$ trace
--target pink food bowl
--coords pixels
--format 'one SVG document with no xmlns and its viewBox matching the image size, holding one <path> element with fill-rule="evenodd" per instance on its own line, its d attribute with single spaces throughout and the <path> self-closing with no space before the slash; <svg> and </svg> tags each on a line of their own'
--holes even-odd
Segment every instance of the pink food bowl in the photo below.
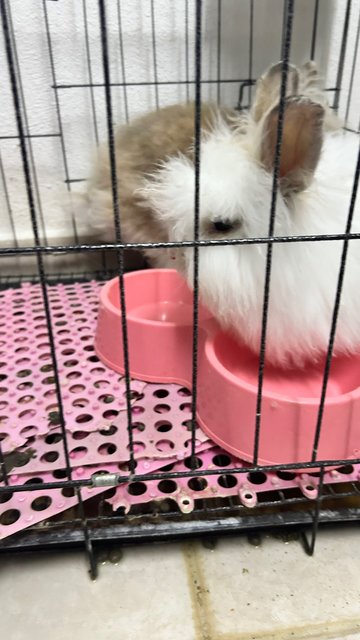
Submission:
<svg viewBox="0 0 360 640">
<path fill-rule="evenodd" d="M 190 387 L 192 378 L 192 344 L 193 294 L 176 270 L 154 269 L 125 274 L 125 283 L 130 369 L 131 377 L 151 382 L 177 383 Z M 252 463 L 254 444 L 258 370 L 258 358 L 222 331 L 206 309 L 199 307 L 198 405 L 198 421 L 207 435 L 226 450 Z M 265 465 L 306 462 L 311 459 L 323 374 L 323 364 L 303 371 L 283 371 L 265 366 L 260 440 L 258 463 Z M 360 446 L 360 357 L 334 359 L 329 380 L 317 459 L 322 460 L 358 458 Z M 96 353 L 105 364 L 119 372 L 124 373 L 124 362 L 118 277 L 105 284 L 101 292 L 99 314 L 95 342 Z"/>
</svg>

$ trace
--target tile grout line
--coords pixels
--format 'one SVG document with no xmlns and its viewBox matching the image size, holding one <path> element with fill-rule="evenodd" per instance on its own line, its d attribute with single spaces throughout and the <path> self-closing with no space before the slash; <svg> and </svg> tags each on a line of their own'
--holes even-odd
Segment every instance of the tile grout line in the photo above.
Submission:
<svg viewBox="0 0 360 640">
<path fill-rule="evenodd" d="M 209 601 L 209 592 L 201 565 L 201 560 L 198 553 L 196 540 L 182 544 L 182 552 L 186 570 L 192 608 L 192 612 L 195 634 L 194 640 L 287 640 L 291 637 L 294 640 L 341 640 L 345 636 L 356 634 L 356 639 L 359 632 L 360 622 L 358 618 L 328 623 L 311 624 L 306 627 L 302 626 L 263 632 L 233 632 L 221 634 L 215 631 L 215 625 Z"/>
<path fill-rule="evenodd" d="M 208 590 L 204 584 L 204 579 L 200 564 L 196 546 L 196 542 L 191 541 L 183 544 L 182 549 L 183 557 L 186 570 L 192 608 L 192 612 L 195 634 L 194 640 L 215 640 L 212 629 L 210 609 L 208 601 Z"/>
</svg>

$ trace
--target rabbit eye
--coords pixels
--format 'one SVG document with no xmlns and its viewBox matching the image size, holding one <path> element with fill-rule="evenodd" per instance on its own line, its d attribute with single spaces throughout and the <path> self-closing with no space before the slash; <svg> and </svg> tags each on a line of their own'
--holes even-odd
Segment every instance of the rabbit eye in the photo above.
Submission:
<svg viewBox="0 0 360 640">
<path fill-rule="evenodd" d="M 234 224 L 229 220 L 224 219 L 226 220 L 215 220 L 213 223 L 213 227 L 216 232 L 221 233 L 225 233 L 233 230 L 234 228 Z"/>
</svg>

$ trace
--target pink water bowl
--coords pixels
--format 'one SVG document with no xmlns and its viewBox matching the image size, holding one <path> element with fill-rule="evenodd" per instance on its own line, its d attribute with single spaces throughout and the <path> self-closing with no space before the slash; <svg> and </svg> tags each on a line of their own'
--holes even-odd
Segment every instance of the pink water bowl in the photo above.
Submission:
<svg viewBox="0 0 360 640">
<path fill-rule="evenodd" d="M 193 318 L 193 294 L 176 270 L 154 269 L 125 274 L 125 291 L 130 373 L 133 378 L 151 382 L 178 383 L 190 388 L 192 376 Z M 198 422 L 209 437 L 226 450 L 246 461 L 253 461 L 257 391 L 258 387 L 258 358 L 220 329 L 209 312 L 200 305 L 199 314 L 198 380 Z M 311 460 L 324 368 L 324 362 L 304 370 L 283 371 L 266 365 L 264 374 L 258 463 L 266 465 L 304 462 Z M 317 455 L 317 460 L 349 459 L 358 457 L 360 448 L 360 356 L 349 358 L 333 358 Z M 96 354 L 107 366 L 119 372 L 124 373 L 124 354 L 118 278 L 113 278 L 103 288 L 100 295 L 100 304 L 95 343 Z"/>
</svg>

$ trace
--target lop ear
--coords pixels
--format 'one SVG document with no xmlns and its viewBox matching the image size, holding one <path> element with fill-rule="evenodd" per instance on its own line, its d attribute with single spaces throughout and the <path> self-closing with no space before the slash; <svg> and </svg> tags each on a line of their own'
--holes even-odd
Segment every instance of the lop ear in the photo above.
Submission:
<svg viewBox="0 0 360 640">
<path fill-rule="evenodd" d="M 288 98 L 285 105 L 281 148 L 280 153 L 279 178 L 280 189 L 285 196 L 305 189 L 310 183 L 320 157 L 323 138 L 323 130 L 324 110 L 322 106 L 302 96 L 293 98 Z M 260 147 L 260 161 L 266 170 L 272 171 L 274 166 L 276 146 L 278 133 L 279 105 L 276 105 L 265 117 L 262 124 Z"/>
<path fill-rule="evenodd" d="M 253 105 L 251 111 L 251 115 L 257 123 L 273 105 L 279 103 L 283 64 L 282 62 L 278 62 L 270 67 L 259 79 L 256 84 L 256 91 Z M 296 67 L 289 64 L 288 66 L 287 83 L 286 96 L 295 96 L 298 94 L 299 80 L 299 73 Z"/>
</svg>

